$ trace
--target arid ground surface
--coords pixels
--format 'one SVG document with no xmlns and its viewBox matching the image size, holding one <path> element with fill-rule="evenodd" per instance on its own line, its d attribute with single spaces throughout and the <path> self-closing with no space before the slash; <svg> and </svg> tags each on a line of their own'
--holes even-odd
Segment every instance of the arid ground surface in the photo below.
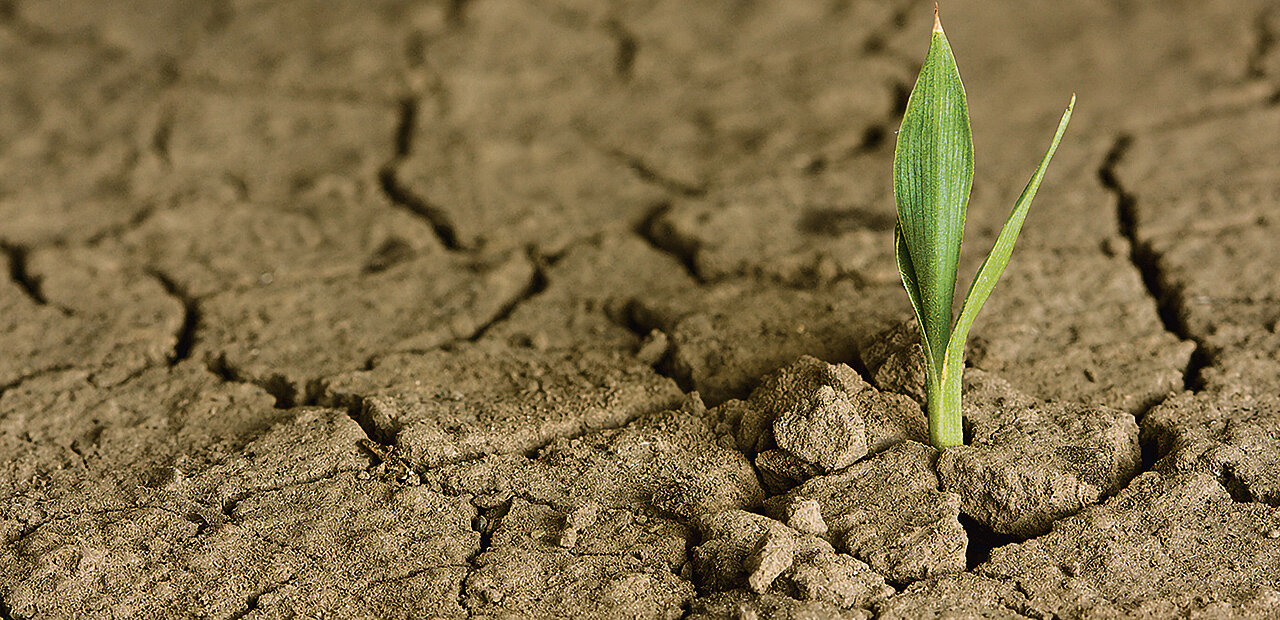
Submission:
<svg viewBox="0 0 1280 620">
<path fill-rule="evenodd" d="M 863 618 L 1280 617 L 1280 5 L 1269 1 L 945 2 L 942 14 L 968 90 L 978 159 L 962 274 L 972 274 L 1042 152 L 1072 91 L 1080 102 L 1005 276 L 973 331 L 965 408 L 970 445 L 939 454 L 923 442 L 919 351 L 892 255 L 894 132 L 928 41 L 933 4 L 920 1 L 582 0 L 71 1 L 7 0 L 0 7 L 0 503 L 0 618 L 524 617 Z"/>
</svg>

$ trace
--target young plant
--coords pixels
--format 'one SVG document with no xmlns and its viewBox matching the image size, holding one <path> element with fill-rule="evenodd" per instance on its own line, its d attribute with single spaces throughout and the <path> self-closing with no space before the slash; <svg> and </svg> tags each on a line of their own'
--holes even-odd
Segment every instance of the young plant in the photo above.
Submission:
<svg viewBox="0 0 1280 620">
<path fill-rule="evenodd" d="M 962 445 L 961 390 L 965 343 L 972 323 L 1008 263 L 1016 239 L 1046 169 L 1067 126 L 1076 99 L 1073 94 L 1048 150 L 1024 189 L 970 287 L 953 325 L 952 307 L 966 211 L 973 175 L 973 147 L 964 87 L 935 8 L 935 21 L 930 48 L 910 97 L 898 135 L 894 163 L 894 190 L 898 213 L 895 231 L 895 248 L 899 270 L 919 324 L 926 361 L 927 416 L 931 443 L 938 449 Z"/>
</svg>

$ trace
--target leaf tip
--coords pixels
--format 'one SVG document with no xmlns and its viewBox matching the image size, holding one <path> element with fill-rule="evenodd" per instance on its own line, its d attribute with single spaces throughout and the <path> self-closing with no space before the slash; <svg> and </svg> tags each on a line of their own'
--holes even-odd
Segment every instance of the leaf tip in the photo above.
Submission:
<svg viewBox="0 0 1280 620">
<path fill-rule="evenodd" d="M 1067 107 L 1068 111 L 1073 109 L 1076 102 L 1076 94 L 1073 92 L 1070 99 L 1069 103 Z"/>
<path fill-rule="evenodd" d="M 933 31 L 939 33 L 943 32 L 939 14 L 939 7 L 937 2 L 935 2 L 935 10 L 934 15 L 935 19 L 933 29 Z"/>
</svg>

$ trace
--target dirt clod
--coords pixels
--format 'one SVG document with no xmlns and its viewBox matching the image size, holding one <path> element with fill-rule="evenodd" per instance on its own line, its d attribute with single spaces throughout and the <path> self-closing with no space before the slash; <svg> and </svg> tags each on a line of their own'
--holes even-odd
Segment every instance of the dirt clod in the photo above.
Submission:
<svg viewBox="0 0 1280 620">
<path fill-rule="evenodd" d="M 892 583 L 906 583 L 930 576 L 964 570 L 967 537 L 959 521 L 960 498 L 953 493 L 941 492 L 933 467 L 938 455 L 932 448 L 915 442 L 903 442 L 839 472 L 814 477 L 784 495 L 771 498 L 766 502 L 767 513 L 783 520 L 815 501 L 828 528 L 825 538 L 834 542 L 837 548 L 866 563 Z"/>
<path fill-rule="evenodd" d="M 801 600 L 829 603 L 844 609 L 866 607 L 892 593 L 892 588 L 885 585 L 883 577 L 862 562 L 848 555 L 837 553 L 824 539 L 797 531 L 775 520 L 743 511 L 729 511 L 704 517 L 698 521 L 703 541 L 693 552 L 696 576 L 704 589 L 730 592 L 745 587 L 757 595 L 783 593 Z"/>
<path fill-rule="evenodd" d="M 850 366 L 830 364 L 809 356 L 804 356 L 792 364 L 772 374 L 744 402 L 732 401 L 722 406 L 722 417 L 737 420 L 735 435 L 740 448 L 748 453 L 757 452 L 756 462 L 766 486 L 776 492 L 782 492 L 816 473 L 831 472 L 846 467 L 866 455 L 869 449 L 881 449 L 903 439 L 917 437 L 924 432 L 919 407 L 901 395 L 883 393 L 869 386 Z"/>
<path fill-rule="evenodd" d="M 1176 471 L 1199 471 L 1216 475 L 1230 491 L 1244 501 L 1257 501 L 1280 507 L 1280 406 L 1280 398 L 1267 394 L 1203 392 L 1199 394 L 1186 393 L 1167 400 L 1142 419 L 1143 438 L 1156 443 L 1159 453 L 1167 456 L 1161 465 Z"/>
<path fill-rule="evenodd" d="M 1120 488 L 1137 471 L 1141 458 L 1136 422 L 1129 414 L 1112 409 L 1042 402 L 1015 391 L 1007 382 L 973 369 L 965 374 L 965 416 L 973 438 L 971 444 L 947 449 L 938 460 L 938 473 L 943 489 L 961 496 L 963 512 L 999 533 L 1028 537 L 1044 533 L 1052 522 L 1073 513 Z"/>
<path fill-rule="evenodd" d="M 779 533 L 775 530 L 767 529 L 755 548 L 743 561 L 743 568 L 748 574 L 747 585 L 753 592 L 760 593 L 767 591 L 777 577 L 791 566 L 795 559 L 796 543 L 793 537 Z"/>
<path fill-rule="evenodd" d="M 784 507 L 787 525 L 806 534 L 821 535 L 827 533 L 828 529 L 821 513 L 821 506 L 816 500 L 808 499 L 803 499 L 788 504 Z"/>
</svg>

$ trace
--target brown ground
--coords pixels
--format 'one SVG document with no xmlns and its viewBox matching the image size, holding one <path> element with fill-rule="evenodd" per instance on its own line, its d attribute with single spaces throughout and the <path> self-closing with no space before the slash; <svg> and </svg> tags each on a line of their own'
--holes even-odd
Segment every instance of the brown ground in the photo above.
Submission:
<svg viewBox="0 0 1280 620">
<path fill-rule="evenodd" d="M 728 617 L 1275 617 L 1280 615 L 1280 32 L 1280 6 L 1268 0 L 1017 2 L 950 0 L 941 8 L 969 93 L 978 160 L 964 263 L 972 273 L 1042 151 L 1072 90 L 1080 103 L 1005 277 L 973 332 L 966 412 L 972 445 L 939 455 L 925 446 L 908 309 L 891 256 L 893 134 L 926 44 L 932 9 L 925 1 L 565 0 L 101 1 L 4 0 L 0 17 L 0 329 L 0 619 L 83 617 Z"/>
</svg>

